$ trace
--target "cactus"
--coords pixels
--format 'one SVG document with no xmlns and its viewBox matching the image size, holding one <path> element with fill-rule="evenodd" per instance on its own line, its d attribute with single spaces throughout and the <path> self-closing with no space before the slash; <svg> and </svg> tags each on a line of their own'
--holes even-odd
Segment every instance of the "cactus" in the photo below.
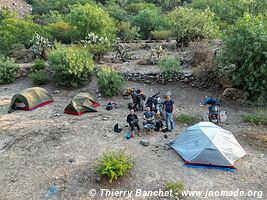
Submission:
<svg viewBox="0 0 267 200">
<path fill-rule="evenodd" d="M 29 49 L 29 51 L 33 53 L 35 58 L 40 58 L 47 59 L 47 50 L 51 48 L 51 44 L 48 40 L 48 39 L 43 37 L 40 35 L 36 33 L 33 37 L 31 41 L 30 40 L 31 45 Z"/>
</svg>

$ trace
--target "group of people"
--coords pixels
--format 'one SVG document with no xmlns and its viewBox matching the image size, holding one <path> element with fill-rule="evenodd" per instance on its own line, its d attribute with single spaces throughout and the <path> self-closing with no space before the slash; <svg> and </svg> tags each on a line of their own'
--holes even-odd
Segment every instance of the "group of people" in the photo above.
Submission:
<svg viewBox="0 0 267 200">
<path fill-rule="evenodd" d="M 174 130 L 174 122 L 173 118 L 174 108 L 174 101 L 172 100 L 170 95 L 168 95 L 167 94 L 166 99 L 163 104 L 163 108 L 164 116 L 165 121 L 166 129 L 171 132 Z M 147 107 L 145 112 L 144 113 L 144 118 L 143 123 L 144 127 L 148 125 L 152 125 L 150 126 L 155 127 L 158 125 L 160 126 L 161 120 L 157 120 L 156 118 L 158 114 L 159 113 L 156 113 L 152 112 L 150 107 Z M 135 137 L 134 130 L 135 126 L 137 128 L 138 132 L 138 136 L 141 136 L 141 130 L 138 117 L 133 109 L 131 109 L 130 113 L 127 117 L 127 124 L 128 122 L 130 127 L 131 133 L 131 137 Z"/>
</svg>

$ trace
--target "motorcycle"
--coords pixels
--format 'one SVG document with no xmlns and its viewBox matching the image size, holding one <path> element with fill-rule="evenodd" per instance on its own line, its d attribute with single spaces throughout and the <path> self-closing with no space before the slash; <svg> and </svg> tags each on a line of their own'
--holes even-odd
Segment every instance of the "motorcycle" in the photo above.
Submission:
<svg viewBox="0 0 267 200">
<path fill-rule="evenodd" d="M 221 123 L 221 114 L 222 114 L 220 110 L 220 104 L 218 99 L 216 99 L 209 97 L 205 97 L 204 101 L 204 105 L 207 105 L 208 107 L 208 113 L 209 111 L 208 117 L 209 121 L 217 125 L 220 125 Z M 225 116 L 225 112 L 223 112 L 224 114 Z"/>
<path fill-rule="evenodd" d="M 127 90 L 123 93 L 123 97 L 125 98 L 129 98 L 131 97 L 133 102 L 128 104 L 128 108 L 130 109 L 134 109 L 136 111 L 143 111 L 144 109 L 144 102 L 146 99 L 146 95 L 145 97 L 144 92 L 139 89 L 131 88 L 127 88 Z"/>
<path fill-rule="evenodd" d="M 160 96 L 160 92 L 157 93 L 153 95 L 154 96 L 149 97 L 146 103 L 146 107 L 150 107 L 150 110 L 156 113 L 161 115 L 162 117 L 163 115 L 163 102 L 161 100 Z"/>
</svg>

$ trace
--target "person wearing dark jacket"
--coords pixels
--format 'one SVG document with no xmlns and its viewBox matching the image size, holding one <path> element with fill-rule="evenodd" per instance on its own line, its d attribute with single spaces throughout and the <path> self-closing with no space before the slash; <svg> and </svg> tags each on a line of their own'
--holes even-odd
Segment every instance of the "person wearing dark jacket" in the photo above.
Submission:
<svg viewBox="0 0 267 200">
<path fill-rule="evenodd" d="M 139 137 L 140 135 L 141 137 L 141 131 L 138 121 L 139 123 L 139 120 L 136 114 L 135 114 L 133 109 L 132 108 L 131 112 L 127 117 L 127 122 L 129 123 L 131 130 L 131 137 L 134 137 L 134 127 L 137 127 Z"/>
</svg>

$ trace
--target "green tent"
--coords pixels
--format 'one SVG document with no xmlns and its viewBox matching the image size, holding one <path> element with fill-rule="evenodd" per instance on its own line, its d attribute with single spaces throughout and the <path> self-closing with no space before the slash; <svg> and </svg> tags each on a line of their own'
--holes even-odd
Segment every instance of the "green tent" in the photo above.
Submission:
<svg viewBox="0 0 267 200">
<path fill-rule="evenodd" d="M 81 115 L 87 112 L 97 112 L 96 107 L 100 106 L 100 105 L 94 97 L 88 93 L 80 93 L 75 96 L 74 96 L 72 100 L 65 109 L 64 112 L 64 113 L 68 114 L 77 115 Z"/>
<path fill-rule="evenodd" d="M 15 94 L 12 98 L 9 110 L 9 112 L 11 112 L 17 109 L 25 110 L 29 111 L 39 107 L 43 106 L 52 102 L 53 102 L 53 98 L 52 97 L 48 92 L 48 91 L 43 88 L 39 87 L 33 87 L 25 90 L 18 94 Z"/>
</svg>

